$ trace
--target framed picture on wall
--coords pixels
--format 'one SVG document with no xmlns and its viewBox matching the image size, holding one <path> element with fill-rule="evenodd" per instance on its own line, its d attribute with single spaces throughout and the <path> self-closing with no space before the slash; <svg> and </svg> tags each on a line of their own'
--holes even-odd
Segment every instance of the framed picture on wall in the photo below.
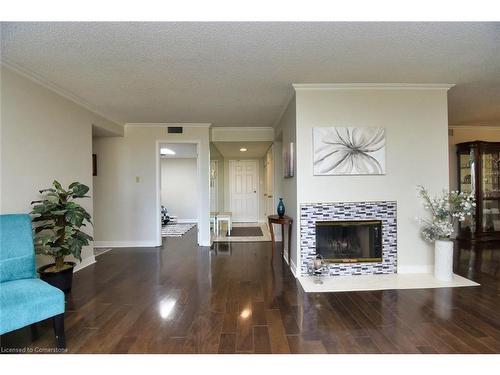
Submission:
<svg viewBox="0 0 500 375">
<path fill-rule="evenodd" d="M 386 147 L 385 129 L 378 127 L 318 127 L 313 129 L 313 167 L 314 175 L 381 175 L 385 174 Z"/>
<path fill-rule="evenodd" d="M 93 176 L 97 176 L 97 156 L 96 154 L 92 154 L 92 174 Z"/>
<path fill-rule="evenodd" d="M 290 178 L 294 177 L 295 160 L 294 153 L 294 143 L 292 142 L 287 143 L 289 144 L 284 143 L 283 146 L 283 155 L 284 169 L 283 167 L 284 173 L 284 178 Z"/>
</svg>

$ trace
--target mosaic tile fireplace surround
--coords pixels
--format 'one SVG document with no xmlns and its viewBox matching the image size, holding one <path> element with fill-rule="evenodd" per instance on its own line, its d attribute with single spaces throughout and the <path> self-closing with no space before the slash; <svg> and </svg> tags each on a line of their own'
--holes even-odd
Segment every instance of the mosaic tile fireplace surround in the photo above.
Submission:
<svg viewBox="0 0 500 375">
<path fill-rule="evenodd" d="M 301 258 L 301 275 L 307 275 L 307 265 L 316 255 L 316 221 L 378 220 L 382 221 L 382 262 L 344 263 L 329 263 L 329 276 L 380 274 L 389 274 L 397 272 L 397 203 L 392 201 L 378 201 L 376 202 L 344 202 L 301 204 L 300 209 L 300 236 Z"/>
</svg>

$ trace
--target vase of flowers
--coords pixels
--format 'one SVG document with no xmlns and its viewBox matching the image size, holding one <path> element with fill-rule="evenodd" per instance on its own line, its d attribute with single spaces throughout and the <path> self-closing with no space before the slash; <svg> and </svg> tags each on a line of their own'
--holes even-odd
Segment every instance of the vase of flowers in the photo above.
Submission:
<svg viewBox="0 0 500 375">
<path fill-rule="evenodd" d="M 422 235 L 425 240 L 434 244 L 435 248 L 434 261 L 434 275 L 438 280 L 445 281 L 451 281 L 453 276 L 453 245 L 452 238 L 456 223 L 464 221 L 466 217 L 472 215 L 475 208 L 474 194 L 455 191 L 445 191 L 438 197 L 431 197 L 425 187 L 419 186 L 417 191 L 424 202 L 424 207 L 431 212 L 431 219 L 420 219 L 422 226 Z"/>
</svg>

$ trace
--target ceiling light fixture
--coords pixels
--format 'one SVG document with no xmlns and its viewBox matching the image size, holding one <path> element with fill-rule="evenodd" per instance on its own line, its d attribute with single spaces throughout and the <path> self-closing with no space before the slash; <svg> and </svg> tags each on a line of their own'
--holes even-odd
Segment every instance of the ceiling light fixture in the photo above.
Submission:
<svg viewBox="0 0 500 375">
<path fill-rule="evenodd" d="M 175 155 L 176 153 L 176 152 L 170 149 L 166 148 L 161 148 L 160 152 L 162 156 L 163 155 Z"/>
<path fill-rule="evenodd" d="M 246 152 L 247 150 L 247 148 L 240 148 L 240 152 Z"/>
</svg>

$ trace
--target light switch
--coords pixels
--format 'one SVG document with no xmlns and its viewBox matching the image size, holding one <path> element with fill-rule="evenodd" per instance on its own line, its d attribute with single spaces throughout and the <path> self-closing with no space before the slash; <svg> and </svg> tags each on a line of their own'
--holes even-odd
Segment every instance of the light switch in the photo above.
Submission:
<svg viewBox="0 0 500 375">
<path fill-rule="evenodd" d="M 140 176 L 136 176 L 136 183 L 139 183 L 140 181 Z"/>
</svg>

